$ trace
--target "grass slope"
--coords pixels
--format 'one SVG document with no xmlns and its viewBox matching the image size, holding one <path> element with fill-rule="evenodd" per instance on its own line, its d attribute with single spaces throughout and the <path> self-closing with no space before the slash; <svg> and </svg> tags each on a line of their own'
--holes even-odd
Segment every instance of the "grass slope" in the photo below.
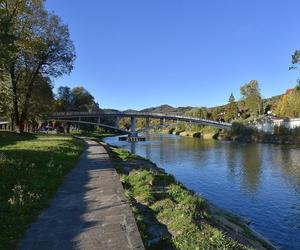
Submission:
<svg viewBox="0 0 300 250">
<path fill-rule="evenodd" d="M 69 136 L 49 135 L 38 135 L 28 134 L 22 135 L 6 132 L 0 132 L 0 249 L 11 249 L 15 248 L 17 240 L 22 236 L 25 230 L 37 217 L 42 210 L 47 207 L 49 199 L 53 196 L 60 185 L 64 177 L 75 164 L 84 147 L 84 143 Z"/>
<path fill-rule="evenodd" d="M 107 147 L 114 163 L 120 175 L 127 196 L 131 204 L 146 249 L 180 249 L 184 250 L 189 249 L 250 249 L 247 247 L 238 243 L 229 237 L 220 230 L 213 226 L 213 219 L 210 214 L 206 201 L 195 195 L 175 180 L 173 176 L 154 168 L 149 167 L 144 159 L 140 162 L 141 158 L 121 149 L 112 147 Z M 160 231 L 159 226 L 167 228 L 167 233 L 163 233 L 154 239 L 152 231 Z M 153 220 L 156 224 L 153 230 Z"/>
</svg>

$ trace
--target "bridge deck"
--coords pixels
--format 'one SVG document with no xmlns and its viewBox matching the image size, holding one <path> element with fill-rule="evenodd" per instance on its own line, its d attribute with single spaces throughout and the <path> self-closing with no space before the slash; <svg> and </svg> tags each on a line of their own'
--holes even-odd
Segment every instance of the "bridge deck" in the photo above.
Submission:
<svg viewBox="0 0 300 250">
<path fill-rule="evenodd" d="M 97 111 L 95 112 L 57 112 L 48 117 L 51 119 L 56 119 L 61 120 L 65 119 L 69 120 L 72 119 L 76 119 L 84 117 L 89 118 L 105 116 L 122 117 L 126 117 L 147 118 L 160 119 L 175 120 L 190 123 L 202 125 L 206 125 L 213 126 L 218 128 L 231 129 L 231 123 L 221 122 L 205 119 L 179 115 L 167 114 L 156 113 L 144 112 L 109 112 Z"/>
</svg>

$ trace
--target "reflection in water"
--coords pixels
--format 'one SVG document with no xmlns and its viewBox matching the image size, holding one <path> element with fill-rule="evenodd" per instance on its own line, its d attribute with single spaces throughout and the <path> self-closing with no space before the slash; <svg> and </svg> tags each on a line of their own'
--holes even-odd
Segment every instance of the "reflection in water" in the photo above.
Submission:
<svg viewBox="0 0 300 250">
<path fill-rule="evenodd" d="M 261 170 L 260 172 L 261 164 L 261 152 L 260 145 L 248 145 L 248 147 L 244 147 L 241 151 L 241 163 L 243 179 L 242 181 L 242 185 L 245 185 L 248 190 L 252 193 L 256 193 L 257 188 L 260 178 Z"/>
<path fill-rule="evenodd" d="M 300 250 L 300 154 L 300 148 L 288 146 L 262 145 L 264 144 L 250 145 L 201 140 L 192 138 L 181 137 L 170 135 L 148 135 L 146 142 L 131 143 L 119 141 L 115 138 L 107 138 L 107 142 L 124 148 L 153 161 L 168 172 L 172 174 L 189 188 L 202 195 L 211 202 L 222 208 L 229 210 L 242 216 L 251 218 L 253 228 L 284 249 Z"/>
<path fill-rule="evenodd" d="M 229 146 L 224 145 L 224 149 L 227 156 L 226 159 L 227 162 L 226 163 L 229 170 L 229 175 L 232 181 L 238 173 L 237 172 L 237 166 L 236 162 L 237 160 L 240 156 L 240 150 L 238 150 L 232 147 L 227 147 Z"/>
<path fill-rule="evenodd" d="M 130 144 L 130 151 L 132 154 L 136 154 L 136 142 L 129 142 Z"/>
<path fill-rule="evenodd" d="M 151 145 L 150 144 L 146 144 L 146 157 L 147 159 L 151 159 Z"/>
<path fill-rule="evenodd" d="M 277 154 L 275 155 L 277 164 L 281 167 L 281 170 L 288 182 L 290 182 L 294 187 L 296 191 L 300 194 L 300 156 L 299 154 L 300 148 L 295 148 L 283 147 L 278 150 L 278 147 L 277 150 Z M 279 163 L 283 162 L 286 164 L 281 164 Z"/>
</svg>

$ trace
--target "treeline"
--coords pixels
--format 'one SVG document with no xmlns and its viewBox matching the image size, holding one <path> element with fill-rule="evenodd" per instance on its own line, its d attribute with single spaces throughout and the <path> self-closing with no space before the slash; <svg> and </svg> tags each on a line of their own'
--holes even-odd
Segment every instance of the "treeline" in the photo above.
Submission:
<svg viewBox="0 0 300 250">
<path fill-rule="evenodd" d="M 60 17 L 48 12 L 45 8 L 43 0 L 0 0 L 0 112 L 0 116 L 4 120 L 11 120 L 12 128 L 23 133 L 26 124 L 34 124 L 46 117 L 50 112 L 57 111 L 91 111 L 99 108 L 92 95 L 82 87 L 78 87 L 71 89 L 67 87 L 60 87 L 55 97 L 51 80 L 64 74 L 69 74 L 73 68 L 74 62 L 76 57 L 74 45 L 70 37 L 68 27 L 61 21 Z"/>
<path fill-rule="evenodd" d="M 1 110 L 1 115 L 9 117 L 17 130 L 23 133 L 25 124 L 31 120 L 37 120 L 40 114 L 48 111 L 51 106 L 51 101 L 53 98 L 51 79 L 71 72 L 75 58 L 75 49 L 73 43 L 70 38 L 68 27 L 63 23 L 59 17 L 52 13 L 49 13 L 45 8 L 43 0 L 0 0 L 0 50 Z"/>
<path fill-rule="evenodd" d="M 99 110 L 99 104 L 95 101 L 93 96 L 83 87 L 75 87 L 72 89 L 66 86 L 64 87 L 60 87 L 58 88 L 58 92 L 54 101 L 53 102 L 53 111 L 86 111 L 90 112 L 91 111 L 95 111 Z"/>
<path fill-rule="evenodd" d="M 259 84 L 257 80 L 251 80 L 250 82 L 244 85 L 240 88 L 241 100 L 236 100 L 232 92 L 228 100 L 228 104 L 221 106 L 210 108 L 204 108 L 206 107 L 198 108 L 194 108 L 184 113 L 189 116 L 213 120 L 228 122 L 238 119 L 254 119 L 258 117 L 266 112 L 270 109 L 269 105 L 265 104 L 260 91 Z"/>
<path fill-rule="evenodd" d="M 240 89 L 241 99 L 236 101 L 235 96 L 231 93 L 227 104 L 222 106 L 210 108 L 195 108 L 188 111 L 184 114 L 191 116 L 200 118 L 231 122 L 235 120 L 243 121 L 246 120 L 254 120 L 263 115 L 268 114 L 276 116 L 289 118 L 300 117 L 300 80 L 297 80 L 297 84 L 294 88 L 290 89 L 283 95 L 267 99 L 263 99 L 260 90 L 258 80 L 253 80 L 245 84 Z M 300 59 L 300 50 L 296 50 L 292 56 L 292 65 L 289 69 L 299 69 Z"/>
<path fill-rule="evenodd" d="M 276 109 L 275 113 L 280 116 L 293 118 L 297 117 L 298 119 L 300 116 L 300 86 L 299 84 L 293 89 L 291 89 L 286 92 L 282 97 L 278 103 Z"/>
</svg>

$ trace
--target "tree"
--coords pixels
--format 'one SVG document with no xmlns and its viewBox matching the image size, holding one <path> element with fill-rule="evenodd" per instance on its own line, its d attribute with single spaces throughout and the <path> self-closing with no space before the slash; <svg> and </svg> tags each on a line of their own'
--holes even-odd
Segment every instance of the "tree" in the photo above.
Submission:
<svg viewBox="0 0 300 250">
<path fill-rule="evenodd" d="M 73 110 L 78 111 L 95 111 L 99 109 L 99 107 L 98 103 L 96 103 L 93 96 L 83 87 L 76 87 L 72 89 L 73 99 Z"/>
<path fill-rule="evenodd" d="M 5 70 L 10 76 L 11 88 L 13 92 L 13 113 L 15 124 L 22 133 L 24 125 L 28 118 L 30 102 L 33 93 L 33 89 L 38 85 L 37 79 L 43 77 L 57 77 L 63 74 L 68 73 L 72 70 L 75 58 L 74 45 L 70 39 L 67 26 L 62 23 L 59 17 L 46 11 L 44 7 L 44 1 L 40 0 L 0 0 L 1 7 L 0 16 L 1 27 L 0 38 L 1 52 L 4 48 L 7 54 L 2 56 L 0 61 L 1 69 Z M 21 83 L 24 87 L 20 93 L 18 90 Z M 25 101 L 20 103 L 20 98 Z"/>
<path fill-rule="evenodd" d="M 292 56 L 292 66 L 290 66 L 290 69 L 299 69 L 300 63 L 300 50 L 296 50 Z"/>
<path fill-rule="evenodd" d="M 258 81 L 254 80 L 251 80 L 250 82 L 244 85 L 240 88 L 240 92 L 242 96 L 242 101 L 244 101 L 245 107 L 253 118 L 254 118 L 260 115 L 262 111 L 262 100 L 259 87 Z"/>
<path fill-rule="evenodd" d="M 285 95 L 284 94 L 280 100 L 276 110 L 276 114 L 282 116 L 294 118 L 295 117 L 300 117 L 300 90 L 296 88 L 289 90 Z"/>
<path fill-rule="evenodd" d="M 11 102 L 12 98 L 12 92 L 10 88 L 9 79 L 10 78 L 6 75 L 2 74 L 0 80 L 0 117 L 9 118 L 10 114 L 12 110 Z"/>
<path fill-rule="evenodd" d="M 32 94 L 32 96 L 30 100 L 28 111 L 28 120 L 32 123 L 36 123 L 40 120 L 41 120 L 45 119 L 47 114 L 48 115 L 51 111 L 52 113 L 52 107 L 54 99 L 54 95 L 52 90 L 53 88 L 52 84 L 49 78 L 38 77 L 36 80 L 37 82 Z"/>
<path fill-rule="evenodd" d="M 229 98 L 229 103 L 234 103 L 235 102 L 235 98 L 233 94 L 232 92 Z"/>
<path fill-rule="evenodd" d="M 204 108 L 194 108 L 186 112 L 186 115 L 193 117 L 206 119 L 207 117 L 207 112 L 206 108 L 202 107 Z"/>
<path fill-rule="evenodd" d="M 54 103 L 54 110 L 57 111 L 71 111 L 73 108 L 74 99 L 73 94 L 70 88 L 66 86 L 62 86 L 58 88 L 58 93 L 56 99 Z"/>
<path fill-rule="evenodd" d="M 292 56 L 292 67 L 291 65 L 289 69 L 299 69 L 300 71 L 300 50 L 296 50 Z M 300 79 L 297 80 L 297 85 L 296 87 L 299 91 L 300 87 Z"/>
<path fill-rule="evenodd" d="M 226 122 L 230 121 L 236 117 L 238 111 L 238 107 L 234 96 L 232 92 L 229 98 L 228 105 L 227 105 L 224 118 Z"/>
<path fill-rule="evenodd" d="M 99 110 L 99 104 L 95 102 L 94 97 L 83 87 L 76 87 L 72 89 L 66 86 L 62 87 L 64 86 L 58 88 L 58 92 L 54 105 L 54 110 L 57 111 L 95 111 Z"/>
</svg>

